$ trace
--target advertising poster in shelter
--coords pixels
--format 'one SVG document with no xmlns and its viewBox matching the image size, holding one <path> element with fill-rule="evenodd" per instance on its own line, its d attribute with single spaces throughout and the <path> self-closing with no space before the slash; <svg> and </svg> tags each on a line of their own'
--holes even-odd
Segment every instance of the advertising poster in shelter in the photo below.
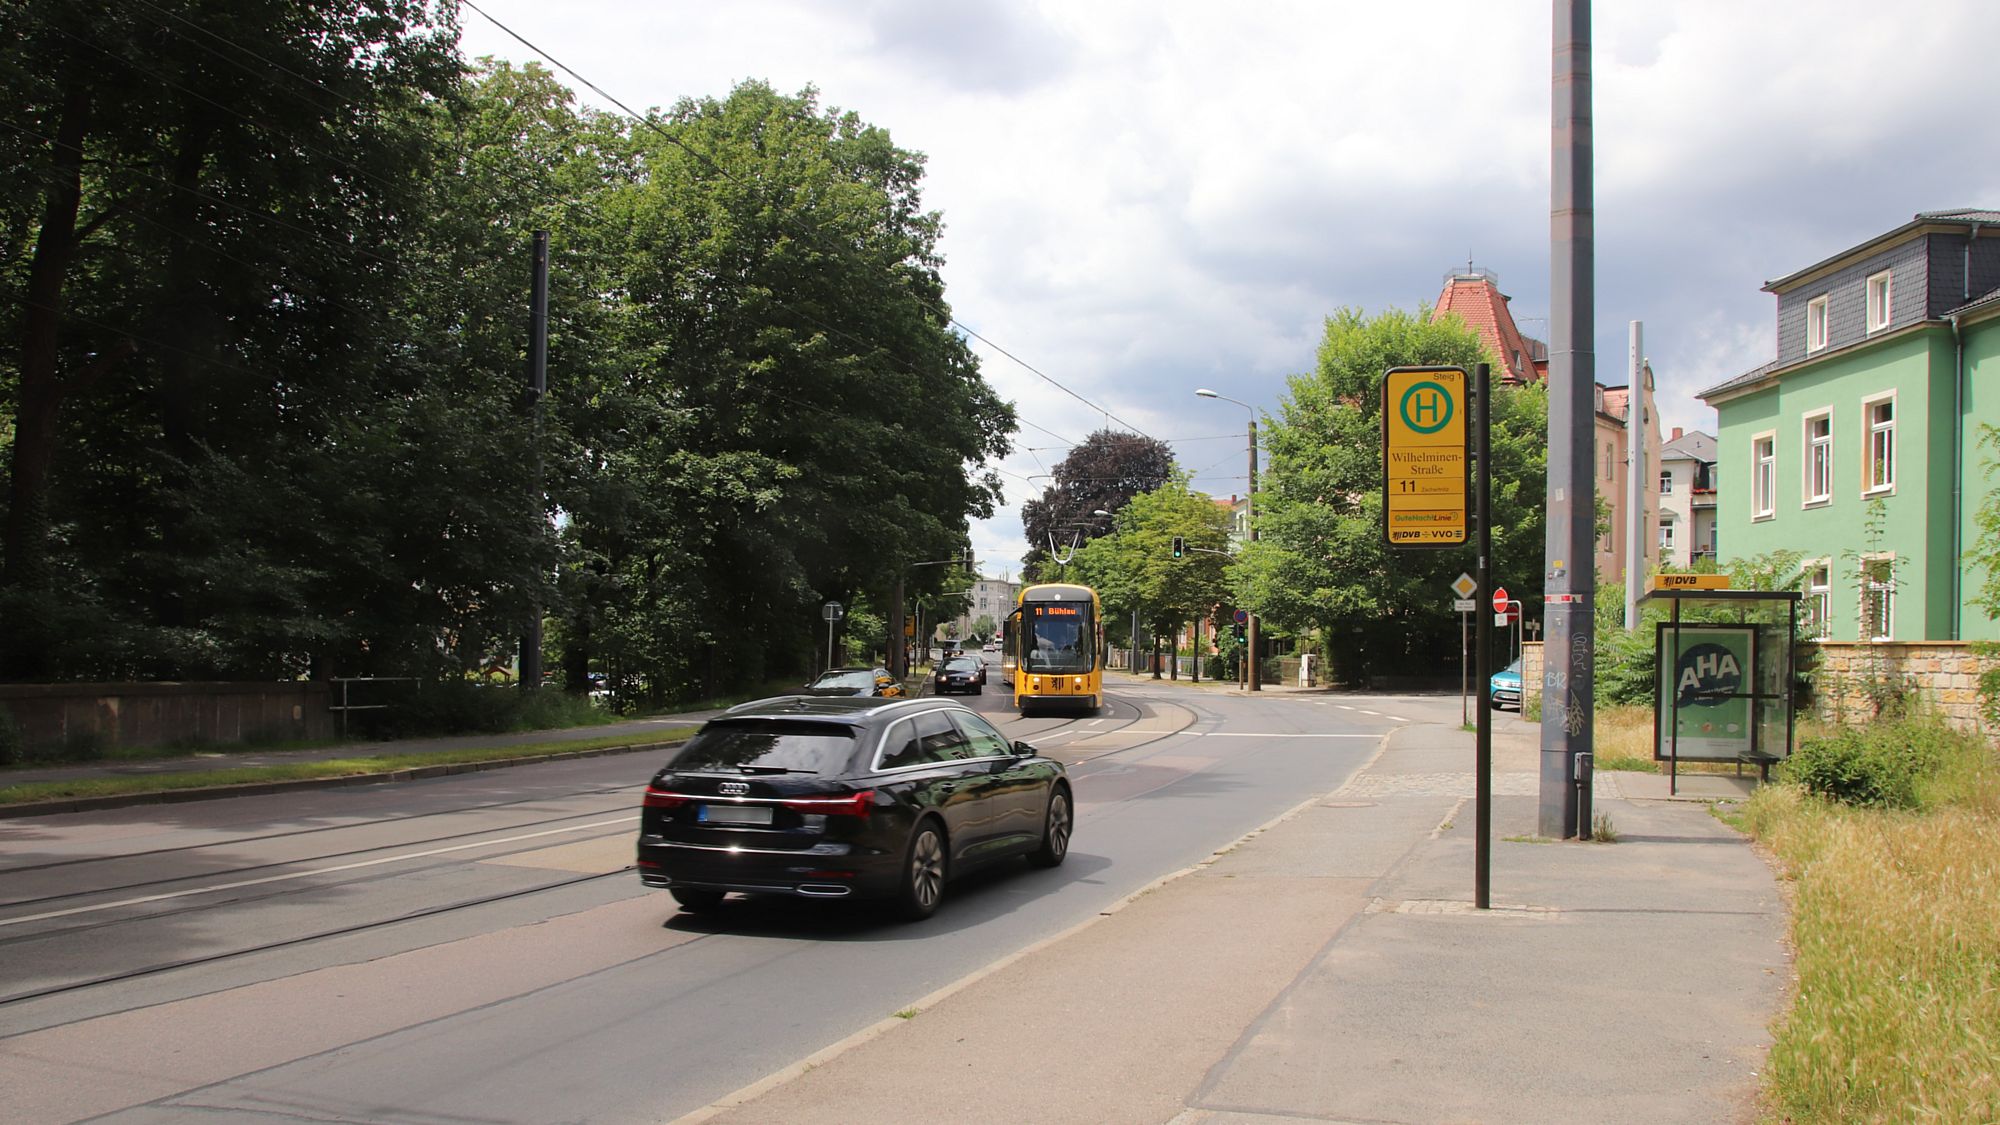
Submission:
<svg viewBox="0 0 2000 1125">
<path fill-rule="evenodd" d="M 1659 735 L 1655 758 L 1664 759 L 1733 761 L 1749 756 L 1754 751 L 1752 701 L 1757 636 L 1755 627 L 1683 624 L 1677 632 L 1663 626 L 1659 635 L 1660 679 L 1656 695 Z"/>
</svg>

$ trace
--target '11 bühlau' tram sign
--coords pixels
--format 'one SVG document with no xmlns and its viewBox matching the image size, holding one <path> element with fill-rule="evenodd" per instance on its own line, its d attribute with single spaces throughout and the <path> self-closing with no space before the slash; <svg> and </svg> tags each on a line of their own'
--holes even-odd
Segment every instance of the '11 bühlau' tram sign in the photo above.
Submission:
<svg viewBox="0 0 2000 1125">
<path fill-rule="evenodd" d="M 1390 368 L 1385 377 L 1382 406 L 1384 465 L 1384 534 L 1390 547 L 1447 547 L 1464 545 L 1468 538 L 1468 379 L 1461 368 Z"/>
</svg>

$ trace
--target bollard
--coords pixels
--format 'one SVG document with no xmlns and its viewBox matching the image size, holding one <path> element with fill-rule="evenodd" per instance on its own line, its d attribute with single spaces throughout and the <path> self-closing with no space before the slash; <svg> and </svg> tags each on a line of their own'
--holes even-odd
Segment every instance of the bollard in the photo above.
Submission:
<svg viewBox="0 0 2000 1125">
<path fill-rule="evenodd" d="M 1576 788 L 1577 838 L 1586 841 L 1592 839 L 1592 804 L 1593 754 L 1586 752 L 1576 754 L 1574 783 Z"/>
</svg>

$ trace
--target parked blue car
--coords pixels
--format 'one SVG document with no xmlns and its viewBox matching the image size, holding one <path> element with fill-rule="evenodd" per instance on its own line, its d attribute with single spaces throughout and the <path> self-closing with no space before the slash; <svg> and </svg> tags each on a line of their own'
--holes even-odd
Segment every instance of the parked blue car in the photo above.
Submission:
<svg viewBox="0 0 2000 1125">
<path fill-rule="evenodd" d="M 1520 710 L 1522 706 L 1522 661 L 1518 657 L 1504 669 L 1491 675 L 1489 685 L 1489 697 L 1491 706 L 1495 709 L 1511 709 Z"/>
</svg>

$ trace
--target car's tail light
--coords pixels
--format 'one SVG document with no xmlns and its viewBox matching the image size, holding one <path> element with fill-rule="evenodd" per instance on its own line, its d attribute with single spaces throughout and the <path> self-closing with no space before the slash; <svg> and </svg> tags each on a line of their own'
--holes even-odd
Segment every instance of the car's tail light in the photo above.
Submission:
<svg viewBox="0 0 2000 1125">
<path fill-rule="evenodd" d="M 870 790 L 846 795 L 785 798 L 777 803 L 784 807 L 805 814 L 856 816 L 867 816 L 873 805 L 876 791 Z"/>
<path fill-rule="evenodd" d="M 644 793 L 642 807 L 650 809 L 673 809 L 683 806 L 691 800 L 688 796 L 665 791 L 649 786 Z"/>
</svg>

